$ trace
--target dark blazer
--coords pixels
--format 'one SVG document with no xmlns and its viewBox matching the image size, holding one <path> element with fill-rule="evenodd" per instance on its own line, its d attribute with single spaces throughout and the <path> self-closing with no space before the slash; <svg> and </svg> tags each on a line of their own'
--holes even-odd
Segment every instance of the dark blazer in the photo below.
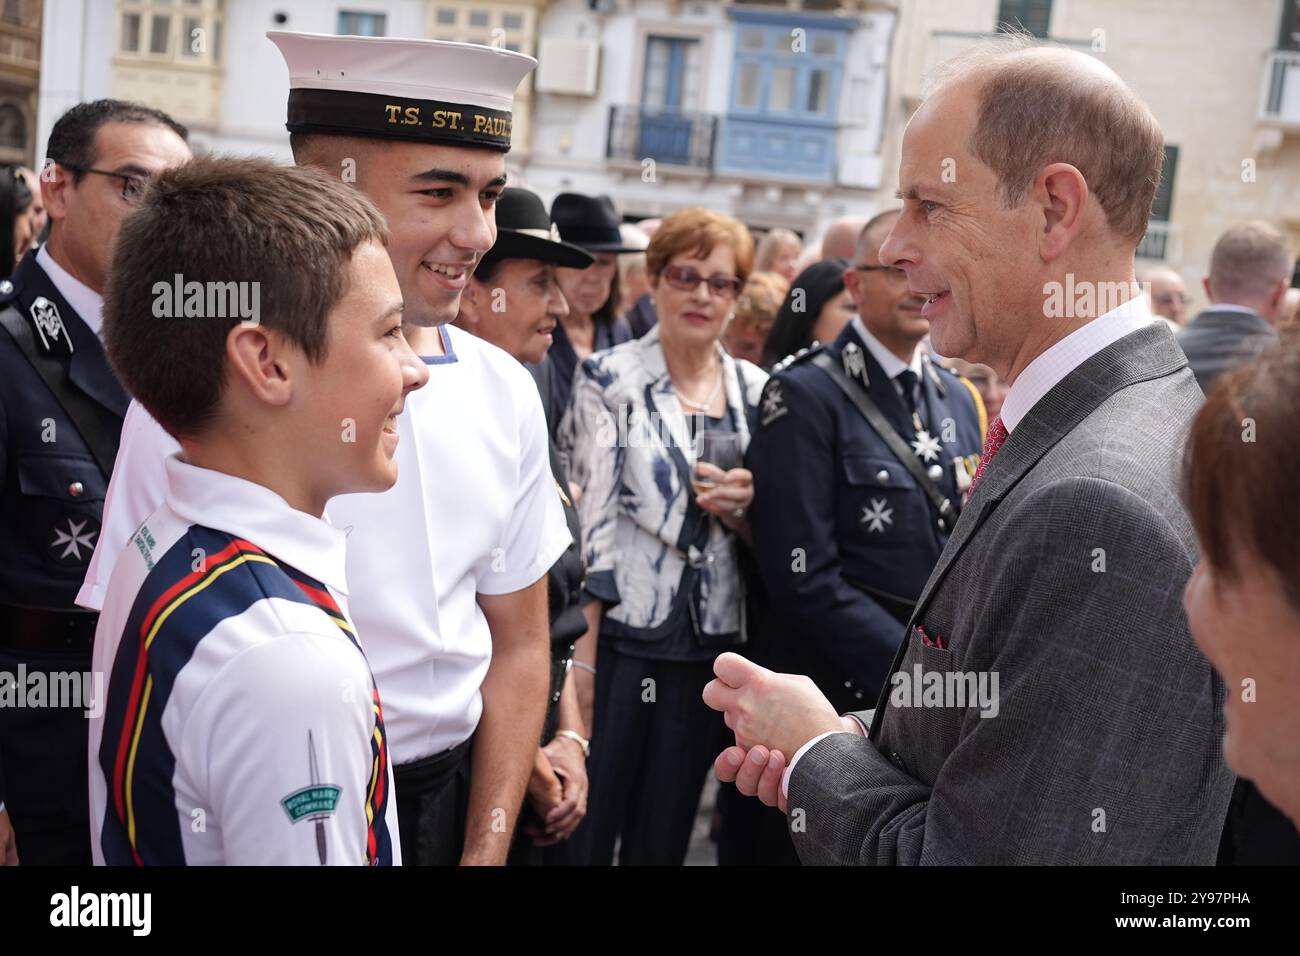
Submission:
<svg viewBox="0 0 1300 956">
<path fill-rule="evenodd" d="M 1224 687 L 1191 640 L 1182 606 L 1183 589 L 1197 558 L 1195 534 L 1179 498 L 1178 480 L 1186 430 L 1203 397 L 1169 329 L 1161 323 L 1135 331 L 1092 356 L 1051 389 L 1024 417 L 980 479 L 926 586 L 873 715 L 870 739 L 835 733 L 811 747 L 793 767 L 787 805 L 802 816 L 793 836 L 803 863 L 1213 864 L 1234 777 L 1222 759 Z M 969 694 L 982 679 L 990 706 L 953 706 L 958 686 Z M 937 679 L 953 689 L 947 700 L 921 696 Z"/>
<path fill-rule="evenodd" d="M 1258 314 L 1232 310 L 1223 310 L 1212 307 L 1197 315 L 1177 336 L 1178 343 L 1183 350 L 1202 390 L 1208 394 L 1220 375 L 1256 357 L 1264 351 L 1277 346 L 1279 340 L 1276 331 Z"/>
<path fill-rule="evenodd" d="M 546 385 L 550 394 L 543 398 L 544 407 L 558 409 L 560 414 L 553 418 L 547 417 L 552 439 L 557 438 L 560 421 L 569 405 L 573 380 L 578 363 L 577 354 L 567 336 L 562 323 L 557 323 L 553 332 L 553 342 L 544 360 L 552 367 L 548 372 Z M 608 320 L 596 319 L 592 354 L 604 351 L 633 338 L 628 322 L 620 316 Z"/>
<path fill-rule="evenodd" d="M 102 472 L 81 434 L 12 337 L 0 330 L 0 502 L 0 605 L 72 610 L 96 541 L 109 476 Z M 110 369 L 99 338 L 63 298 L 31 252 L 25 257 L 0 294 L 0 309 L 12 305 L 30 322 L 33 303 L 42 296 L 56 308 L 71 341 L 72 351 L 52 340 L 49 353 L 58 359 L 73 387 L 94 400 L 92 425 L 116 447 L 129 399 Z"/>
<path fill-rule="evenodd" d="M 872 704 L 883 685 L 907 619 L 952 529 L 939 527 L 939 515 L 925 493 L 840 387 L 810 360 L 821 350 L 841 363 L 845 347 L 855 347 L 864 358 L 868 386 L 862 389 L 906 442 L 918 439 L 904 401 L 850 323 L 833 344 L 808 352 L 774 371 L 766 386 L 746 461 L 756 485 L 751 515 L 755 555 L 768 601 L 780 621 L 796 673 L 809 674 L 839 710 L 856 710 Z M 982 446 L 982 408 L 971 389 L 953 373 L 926 360 L 922 384 L 929 428 L 941 443 L 925 466 L 941 468 L 936 484 L 956 508 L 961 506 L 956 470 L 972 473 Z"/>
</svg>

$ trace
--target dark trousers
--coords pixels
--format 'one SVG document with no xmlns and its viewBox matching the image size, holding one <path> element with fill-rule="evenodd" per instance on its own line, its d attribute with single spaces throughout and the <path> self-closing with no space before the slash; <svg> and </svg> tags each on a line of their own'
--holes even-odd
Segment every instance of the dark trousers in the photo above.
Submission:
<svg viewBox="0 0 1300 956">
<path fill-rule="evenodd" d="M 393 766 L 403 866 L 456 866 L 463 852 L 470 785 L 470 762 L 472 738 L 454 748 L 409 764 Z"/>
<path fill-rule="evenodd" d="M 708 708 L 701 699 L 703 688 L 713 678 L 712 661 L 684 662 L 646 660 L 621 654 L 602 642 L 598 651 L 594 733 L 588 767 L 590 786 L 587 817 L 572 839 L 575 861 L 591 865 L 610 865 L 618 839 L 620 865 L 680 865 L 685 857 L 705 777 L 725 741 L 726 730 L 720 714 Z"/>
<path fill-rule="evenodd" d="M 722 783 L 719 788 L 717 803 L 720 819 L 718 835 L 718 863 L 722 866 L 799 866 L 800 862 L 790 834 L 787 816 L 778 809 L 762 804 L 757 798 L 743 795 L 730 783 Z"/>
<path fill-rule="evenodd" d="M 75 702 L 73 707 L 0 706 L 0 763 L 5 781 L 3 799 L 13 827 L 20 864 L 28 865 L 91 865 L 88 783 L 88 724 L 84 702 Z M 88 673 L 91 669 L 90 650 L 47 652 L 0 650 L 0 680 L 17 680 L 19 664 L 24 664 L 29 686 L 32 673 Z M 47 705 L 55 684 L 47 676 Z"/>
<path fill-rule="evenodd" d="M 1264 797 L 1252 782 L 1239 778 L 1235 785 L 1220 843 L 1218 866 L 1300 866 L 1300 835 L 1295 824 Z"/>
</svg>

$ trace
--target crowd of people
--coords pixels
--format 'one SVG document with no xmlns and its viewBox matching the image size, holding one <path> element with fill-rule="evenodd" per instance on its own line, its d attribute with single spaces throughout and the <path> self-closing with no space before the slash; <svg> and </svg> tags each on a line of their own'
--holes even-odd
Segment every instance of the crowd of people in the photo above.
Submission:
<svg viewBox="0 0 1300 956">
<path fill-rule="evenodd" d="M 817 243 L 698 206 L 627 224 L 613 198 L 563 191 L 550 204 L 507 171 L 510 102 L 532 59 L 474 45 L 271 33 L 290 73 L 287 125 L 295 163 L 191 155 L 186 128 L 156 109 L 109 99 L 74 106 L 53 126 L 42 176 L 14 167 L 0 175 L 1 254 L 0 495 L 0 763 L 0 862 L 31 864 L 682 864 L 709 772 L 723 780 L 711 829 L 720 863 L 1300 863 L 1300 767 L 1289 742 L 1300 729 L 1300 615 L 1290 427 L 1300 413 L 1294 253 L 1283 233 L 1261 221 L 1232 226 L 1215 245 L 1198 316 L 1175 271 L 1133 272 L 1160 169 L 1163 139 L 1151 113 L 1111 71 L 1083 55 L 1004 41 L 961 57 L 918 110 L 904 137 L 899 207 L 833 224 Z M 16 706 L 19 680 L 86 674 L 96 697 Z M 1063 279 L 1123 291 L 1118 301 L 1050 317 L 1043 293 Z M 944 156 L 965 171 L 959 184 L 939 178 Z"/>
</svg>

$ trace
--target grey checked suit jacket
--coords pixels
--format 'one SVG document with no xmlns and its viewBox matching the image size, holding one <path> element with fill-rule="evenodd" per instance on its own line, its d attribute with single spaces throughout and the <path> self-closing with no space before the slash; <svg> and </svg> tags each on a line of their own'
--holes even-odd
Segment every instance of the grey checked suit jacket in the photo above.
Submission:
<svg viewBox="0 0 1300 956">
<path fill-rule="evenodd" d="M 1193 531 L 1177 494 L 1185 432 L 1203 397 L 1169 328 L 1159 323 L 1130 334 L 1083 362 L 1030 410 L 987 468 L 925 587 L 876 710 L 870 739 L 835 733 L 805 753 L 793 770 L 787 791 L 793 838 L 802 862 L 814 864 L 1213 864 L 1233 781 L 1221 755 L 1223 687 L 1190 638 L 1180 599 L 1197 557 Z M 998 675 L 997 716 L 981 717 L 980 706 L 908 706 L 894 682 L 914 678 L 918 664 L 923 673 L 982 673 Z M 928 646 L 917 627 L 947 647 Z"/>
<path fill-rule="evenodd" d="M 1265 319 L 1258 314 L 1211 308 L 1200 313 L 1177 335 L 1177 339 L 1202 390 L 1207 394 L 1222 374 L 1256 357 L 1263 352 L 1278 345 L 1278 335 Z"/>
</svg>

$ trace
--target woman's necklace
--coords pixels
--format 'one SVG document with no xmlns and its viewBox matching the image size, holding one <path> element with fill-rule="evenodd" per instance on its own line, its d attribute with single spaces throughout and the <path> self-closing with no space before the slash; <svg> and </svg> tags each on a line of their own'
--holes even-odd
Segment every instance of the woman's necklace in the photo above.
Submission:
<svg viewBox="0 0 1300 956">
<path fill-rule="evenodd" d="M 698 412 L 705 413 L 711 408 L 721 389 L 722 383 L 722 370 L 719 364 L 717 380 L 707 398 L 701 403 L 689 398 L 674 384 L 673 389 L 679 400 L 683 404 Z"/>
</svg>

